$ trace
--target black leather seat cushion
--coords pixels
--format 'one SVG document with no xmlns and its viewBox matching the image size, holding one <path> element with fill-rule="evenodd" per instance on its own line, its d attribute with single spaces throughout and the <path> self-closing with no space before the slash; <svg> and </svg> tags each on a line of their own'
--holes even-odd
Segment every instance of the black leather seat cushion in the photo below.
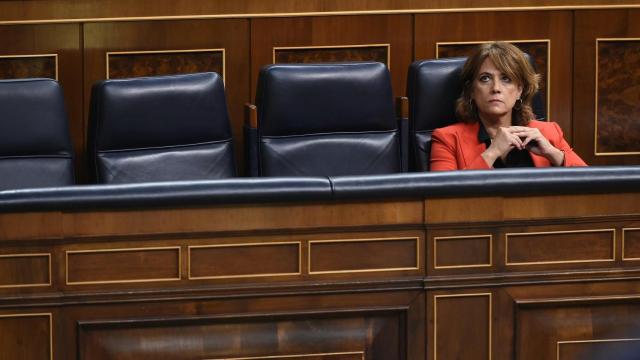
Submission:
<svg viewBox="0 0 640 360">
<path fill-rule="evenodd" d="M 232 140 L 222 79 L 215 73 L 194 74 L 104 81 L 96 84 L 92 91 L 90 142 L 90 155 L 93 162 L 92 166 L 97 182 L 108 183 L 215 179 L 235 176 L 235 167 L 232 146 Z"/>
<path fill-rule="evenodd" d="M 72 185 L 74 181 L 72 148 L 69 135 L 68 122 L 61 88 L 54 79 L 25 79 L 23 80 L 0 80 L 0 189 L 10 189 Z"/>
<path fill-rule="evenodd" d="M 346 63 L 342 64 L 305 64 L 273 65 L 263 68 L 260 74 L 256 100 L 258 108 L 258 130 L 260 174 L 264 176 L 321 176 L 394 173 L 401 171 L 400 136 L 394 112 L 389 72 L 383 63 Z"/>
</svg>

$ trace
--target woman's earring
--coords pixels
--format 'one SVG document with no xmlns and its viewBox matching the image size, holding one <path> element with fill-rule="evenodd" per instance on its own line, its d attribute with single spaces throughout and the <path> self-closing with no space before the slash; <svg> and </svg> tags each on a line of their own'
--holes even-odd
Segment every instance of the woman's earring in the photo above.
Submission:
<svg viewBox="0 0 640 360">
<path fill-rule="evenodd" d="M 518 110 L 522 109 L 523 103 L 521 98 L 518 98 L 515 103 L 514 108 L 514 109 Z"/>
</svg>

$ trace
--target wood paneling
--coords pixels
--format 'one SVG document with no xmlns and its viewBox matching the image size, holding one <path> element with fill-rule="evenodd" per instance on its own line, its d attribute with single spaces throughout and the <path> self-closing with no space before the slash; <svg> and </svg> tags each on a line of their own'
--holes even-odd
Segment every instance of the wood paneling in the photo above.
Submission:
<svg viewBox="0 0 640 360">
<path fill-rule="evenodd" d="M 53 54 L 54 55 L 33 55 L 11 56 L 0 56 L 0 79 L 43 78 L 58 79 L 57 68 L 57 55 Z"/>
<path fill-rule="evenodd" d="M 367 61 L 377 61 L 389 65 L 390 47 L 387 45 L 372 46 L 344 47 L 296 47 L 274 48 L 274 63 L 309 63 L 332 62 Z"/>
<path fill-rule="evenodd" d="M 159 247 L 157 248 L 109 249 L 79 250 L 67 251 L 66 258 L 67 284 L 73 285 L 86 284 L 95 284 L 125 282 L 144 282 L 174 280 L 180 280 L 181 259 L 179 247 Z"/>
<path fill-rule="evenodd" d="M 69 24 L 0 26 L 0 78 L 28 77 L 35 76 L 41 77 L 46 76 L 55 78 L 55 61 L 57 61 L 57 77 L 62 87 L 67 112 L 69 120 L 69 129 L 73 147 L 76 154 L 76 175 L 79 180 L 84 179 L 84 133 L 82 93 L 82 60 L 81 24 Z M 40 56 L 24 58 L 3 58 L 3 56 L 26 55 L 41 55 L 39 54 L 57 55 L 57 57 L 48 56 L 44 57 Z"/>
<path fill-rule="evenodd" d="M 550 59 L 549 82 L 546 91 L 550 92 L 548 120 L 557 122 L 565 132 L 565 138 L 571 143 L 571 109 L 565 105 L 571 103 L 572 93 L 572 53 L 571 49 L 573 30 L 573 23 L 572 11 L 532 11 L 530 12 L 494 12 L 472 13 L 432 14 L 420 14 L 415 16 L 415 59 L 428 59 L 436 57 L 436 44 L 440 42 L 451 43 L 479 42 L 500 40 L 539 43 L 535 40 L 548 40 L 550 45 Z"/>
<path fill-rule="evenodd" d="M 605 40 L 632 38 L 640 38 L 640 10 L 585 11 L 575 11 L 575 28 L 574 55 L 576 60 L 573 73 L 576 91 L 573 101 L 574 113 L 574 147 L 587 163 L 595 165 L 636 164 L 640 162 L 640 154 L 634 153 L 640 150 L 636 145 L 638 141 L 637 123 L 634 116 L 639 110 L 637 106 L 637 89 L 640 78 L 636 71 L 637 53 L 632 50 L 637 47 L 637 42 L 610 42 Z M 633 151 L 629 154 L 608 154 L 597 155 L 596 152 L 617 152 L 620 151 Z M 596 130 L 599 134 L 596 146 Z M 617 53 L 626 55 L 620 57 Z M 596 49 L 597 43 L 600 51 Z"/>
<path fill-rule="evenodd" d="M 156 72 L 190 72 L 202 70 L 193 58 L 184 58 L 193 53 L 174 53 L 170 61 L 166 63 L 167 55 L 172 51 L 214 49 L 224 49 L 225 79 L 225 88 L 234 141 L 235 156 L 238 164 L 243 157 L 242 136 L 243 104 L 249 101 L 249 21 L 245 19 L 224 19 L 222 20 L 151 21 L 116 23 L 88 23 L 84 25 L 85 87 L 84 98 L 85 108 L 89 108 L 90 90 L 93 83 L 106 78 L 106 52 L 117 52 L 162 51 L 151 58 L 146 58 L 147 62 L 133 64 L 129 61 L 127 65 L 134 74 L 152 74 Z M 163 71 L 164 66 L 171 68 Z M 129 75 L 129 71 L 121 75 Z"/>
<path fill-rule="evenodd" d="M 437 236 L 433 237 L 433 265 L 434 269 L 454 268 L 484 267 L 492 265 L 492 247 L 493 237 L 490 235 L 469 235 L 447 236 Z"/>
<path fill-rule="evenodd" d="M 392 85 L 395 96 L 399 96 L 405 93 L 407 70 L 412 58 L 412 17 L 408 15 L 393 15 L 391 16 L 342 16 L 254 19 L 251 28 L 251 69 L 252 99 L 254 99 L 259 70 L 261 66 L 273 63 L 273 48 L 284 47 L 315 47 L 360 46 L 390 44 L 390 69 L 392 77 Z M 343 48 L 340 52 L 336 49 L 326 48 L 323 54 L 318 56 L 322 59 L 332 59 L 332 52 L 338 51 L 340 59 L 361 60 L 361 55 L 348 48 Z M 322 49 L 316 49 L 316 53 L 323 53 Z M 363 55 L 373 56 L 374 54 Z"/>
<path fill-rule="evenodd" d="M 216 72 L 224 79 L 225 70 L 224 65 L 224 60 L 225 54 L 224 50 L 214 50 L 209 50 L 145 52 L 120 52 L 107 54 L 107 78 L 111 79 L 182 74 L 202 72 Z"/>
<path fill-rule="evenodd" d="M 189 279 L 208 278 L 254 277 L 261 276 L 292 275 L 301 274 L 301 245 L 298 241 L 294 243 L 265 243 L 193 246 L 189 248 Z"/>
<path fill-rule="evenodd" d="M 442 359 L 467 359 L 471 360 L 492 359 L 492 352 L 491 345 L 492 297 L 490 293 L 462 293 L 458 294 L 435 295 L 433 301 L 433 341 L 430 347 L 433 360 Z"/>
<path fill-rule="evenodd" d="M 609 303 L 604 302 L 605 298 L 591 301 L 587 298 L 577 304 L 565 304 L 546 301 L 537 305 L 520 306 L 517 311 L 516 342 L 517 340 L 516 355 L 518 359 L 589 359 L 599 360 L 610 359 L 630 359 L 635 357 L 639 348 L 638 342 L 633 340 L 640 339 L 640 328 L 636 321 L 639 309 L 637 300 L 623 300 L 611 298 Z"/>
<path fill-rule="evenodd" d="M 53 359 L 52 349 L 51 314 L 6 313 L 0 313 L 0 347 L 3 359 L 45 360 Z"/>
<path fill-rule="evenodd" d="M 169 16 L 241 16 L 246 17 L 290 14 L 311 13 L 325 14 L 333 12 L 355 11 L 360 12 L 426 11 L 454 9 L 460 10 L 465 9 L 472 11 L 476 8 L 481 11 L 487 8 L 506 9 L 517 7 L 537 7 L 548 6 L 555 7 L 604 6 L 621 4 L 636 5 L 636 0 L 609 0 L 603 1 L 581 0 L 479 0 L 472 2 L 461 0 L 434 0 L 426 2 L 421 0 L 405 0 L 401 1 L 387 0 L 364 1 L 360 0 L 325 1 L 321 0 L 309 0 L 302 2 L 295 0 L 245 0 L 241 1 L 227 0 L 210 1 L 204 0 L 140 0 L 133 3 L 123 0 L 111 0 L 106 3 L 87 0 L 54 0 L 43 2 L 21 1 L 0 1 L 0 20 L 27 20 L 130 17 Z"/>
<path fill-rule="evenodd" d="M 0 288 L 6 288 L 26 286 L 47 286 L 51 284 L 50 263 L 51 254 L 0 254 Z"/>
<path fill-rule="evenodd" d="M 615 229 L 599 229 L 597 230 L 565 230 L 559 231 L 537 232 L 506 233 L 505 253 L 506 265 L 533 265 L 537 264 L 614 261 L 615 247 Z"/>
<path fill-rule="evenodd" d="M 335 314 L 322 312 L 283 316 L 276 315 L 257 317 L 197 317 L 146 321 L 133 318 L 102 323 L 98 321 L 81 323 L 79 327 L 79 359 L 97 360 L 102 359 L 181 359 L 189 358 L 208 359 L 286 359 L 315 360 L 360 360 L 369 359 L 391 360 L 404 358 L 401 346 L 406 340 L 403 325 L 404 312 L 383 310 L 352 314 L 347 313 Z"/>
<path fill-rule="evenodd" d="M 419 247 L 420 239 L 416 238 L 401 239 L 382 239 L 364 239 L 352 240 L 348 239 L 336 240 L 321 240 L 309 242 L 309 273 L 333 273 L 356 272 L 413 270 L 419 270 Z"/>
</svg>

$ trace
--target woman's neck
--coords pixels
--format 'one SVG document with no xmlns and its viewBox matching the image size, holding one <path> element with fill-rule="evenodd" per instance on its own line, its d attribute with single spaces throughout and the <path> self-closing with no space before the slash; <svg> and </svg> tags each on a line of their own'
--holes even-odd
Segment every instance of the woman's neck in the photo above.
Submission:
<svg viewBox="0 0 640 360">
<path fill-rule="evenodd" d="M 504 116 L 492 117 L 485 116 L 481 115 L 479 116 L 480 120 L 484 127 L 488 135 L 492 138 L 496 137 L 497 132 L 500 127 L 508 127 L 512 126 L 511 114 L 505 114 Z"/>
</svg>

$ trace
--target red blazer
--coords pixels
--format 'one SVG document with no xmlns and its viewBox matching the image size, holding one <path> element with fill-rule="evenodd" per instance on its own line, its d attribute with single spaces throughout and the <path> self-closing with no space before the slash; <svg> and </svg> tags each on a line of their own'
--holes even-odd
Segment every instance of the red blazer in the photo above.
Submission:
<svg viewBox="0 0 640 360">
<path fill-rule="evenodd" d="M 471 123 L 464 123 L 460 122 L 443 128 L 436 129 L 432 135 L 430 169 L 434 171 L 449 170 L 482 169 L 491 169 L 480 155 L 486 150 L 486 145 L 478 141 L 479 122 Z M 565 153 L 564 166 L 588 166 L 571 148 L 564 138 L 562 131 L 556 123 L 532 120 L 528 126 L 539 129 L 542 134 L 552 145 Z M 546 158 L 530 153 L 535 167 L 551 167 L 550 163 Z"/>
</svg>

